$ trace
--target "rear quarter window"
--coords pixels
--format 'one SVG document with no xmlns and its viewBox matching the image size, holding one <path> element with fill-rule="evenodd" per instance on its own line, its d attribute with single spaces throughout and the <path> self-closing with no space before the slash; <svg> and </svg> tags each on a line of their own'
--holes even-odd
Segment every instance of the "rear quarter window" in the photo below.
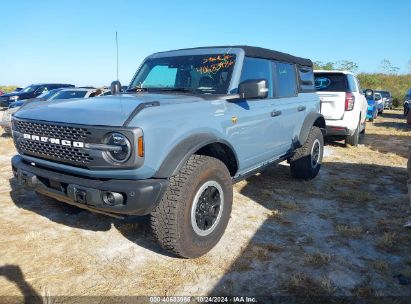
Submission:
<svg viewBox="0 0 411 304">
<path fill-rule="evenodd" d="M 344 92 L 348 92 L 348 83 L 347 78 L 345 74 L 337 73 L 316 73 L 314 74 L 315 84 L 315 89 L 318 91 Z"/>
<path fill-rule="evenodd" d="M 315 91 L 314 80 L 314 75 L 313 71 L 310 67 L 306 67 L 300 66 L 299 68 L 298 66 L 299 82 L 299 91 L 302 92 L 310 92 Z"/>
<path fill-rule="evenodd" d="M 277 85 L 276 97 L 281 98 L 292 97 L 297 95 L 297 91 L 296 72 L 295 66 L 292 64 L 280 62 L 275 62 L 275 74 Z"/>
</svg>

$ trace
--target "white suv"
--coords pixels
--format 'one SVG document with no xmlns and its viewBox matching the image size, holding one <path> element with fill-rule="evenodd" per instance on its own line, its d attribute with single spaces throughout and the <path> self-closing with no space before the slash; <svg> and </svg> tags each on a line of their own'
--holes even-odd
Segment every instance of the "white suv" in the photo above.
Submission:
<svg viewBox="0 0 411 304">
<path fill-rule="evenodd" d="M 345 71 L 336 71 L 314 70 L 316 89 L 321 101 L 321 113 L 326 118 L 327 135 L 344 138 L 347 145 L 357 146 L 359 141 L 359 133 L 365 133 L 365 125 L 367 106 L 367 102 L 365 97 L 362 93 L 358 79 L 353 73 Z"/>
</svg>

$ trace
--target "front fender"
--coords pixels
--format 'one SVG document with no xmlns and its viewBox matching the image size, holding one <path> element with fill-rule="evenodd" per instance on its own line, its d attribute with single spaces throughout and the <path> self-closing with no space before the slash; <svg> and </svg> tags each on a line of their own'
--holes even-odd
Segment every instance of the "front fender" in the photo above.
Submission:
<svg viewBox="0 0 411 304">
<path fill-rule="evenodd" d="M 214 143 L 221 143 L 227 145 L 235 153 L 235 151 L 231 145 L 226 141 L 218 137 L 213 134 L 205 133 L 199 133 L 188 137 L 176 144 L 172 150 L 168 154 L 153 177 L 154 178 L 167 178 L 174 175 L 178 173 L 181 168 L 195 152 L 209 144 Z M 237 157 L 235 154 L 236 159 L 237 161 Z"/>
</svg>

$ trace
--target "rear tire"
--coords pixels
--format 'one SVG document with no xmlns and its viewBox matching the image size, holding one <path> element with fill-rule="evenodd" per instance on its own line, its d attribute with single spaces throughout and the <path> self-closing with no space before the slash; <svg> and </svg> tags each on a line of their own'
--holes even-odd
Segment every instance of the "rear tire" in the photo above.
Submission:
<svg viewBox="0 0 411 304">
<path fill-rule="evenodd" d="M 218 242 L 222 236 L 228 223 L 232 207 L 233 193 L 231 176 L 225 164 L 216 158 L 200 155 L 193 155 L 181 169 L 178 174 L 169 178 L 169 186 L 159 204 L 151 213 L 151 226 L 155 237 L 162 247 L 181 257 L 188 258 L 195 258 L 203 255 L 212 249 Z"/>
<path fill-rule="evenodd" d="M 359 140 L 359 136 L 360 132 L 359 130 L 360 126 L 360 122 L 359 120 L 357 127 L 355 131 L 351 136 L 349 135 L 346 136 L 345 143 L 346 145 L 350 145 L 356 147 L 358 146 Z"/>
<path fill-rule="evenodd" d="M 65 203 L 49 197 L 40 193 L 36 192 L 36 194 L 41 201 L 47 204 L 51 204 L 58 205 L 60 209 L 64 212 L 68 214 L 77 214 L 85 210 L 76 206 Z"/>
<path fill-rule="evenodd" d="M 321 163 L 323 155 L 324 146 L 324 142 L 323 135 L 321 131 L 318 127 L 314 126 L 311 129 L 306 141 L 303 146 L 297 149 L 294 154 L 290 160 L 290 165 L 291 173 L 295 178 L 308 180 L 314 178 L 318 173 L 321 167 Z"/>
</svg>

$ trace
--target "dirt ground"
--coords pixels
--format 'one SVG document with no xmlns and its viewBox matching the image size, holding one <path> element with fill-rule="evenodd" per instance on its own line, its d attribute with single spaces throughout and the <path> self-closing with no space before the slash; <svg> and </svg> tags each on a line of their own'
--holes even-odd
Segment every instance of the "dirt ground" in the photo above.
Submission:
<svg viewBox="0 0 411 304">
<path fill-rule="evenodd" d="M 188 260 L 176 258 L 159 248 L 151 236 L 147 218 L 119 220 L 85 211 L 72 215 L 64 205 L 40 202 L 33 192 L 23 190 L 13 177 L 10 166 L 10 159 L 15 152 L 11 137 L 0 136 L 0 296 L 34 294 L 46 300 L 52 296 L 66 296 L 151 295 L 258 295 L 325 295 L 361 297 L 391 295 L 411 295 L 411 285 L 402 285 L 398 282 L 411 277 L 411 231 L 402 227 L 407 215 L 408 201 L 406 182 L 407 147 L 411 142 L 411 131 L 400 112 L 387 111 L 367 127 L 366 134 L 358 148 L 351 148 L 337 142 L 327 142 L 326 153 L 319 176 L 312 181 L 307 182 L 292 180 L 286 162 L 235 185 L 233 211 L 227 230 L 220 242 L 209 254 L 198 259 Z"/>
</svg>

